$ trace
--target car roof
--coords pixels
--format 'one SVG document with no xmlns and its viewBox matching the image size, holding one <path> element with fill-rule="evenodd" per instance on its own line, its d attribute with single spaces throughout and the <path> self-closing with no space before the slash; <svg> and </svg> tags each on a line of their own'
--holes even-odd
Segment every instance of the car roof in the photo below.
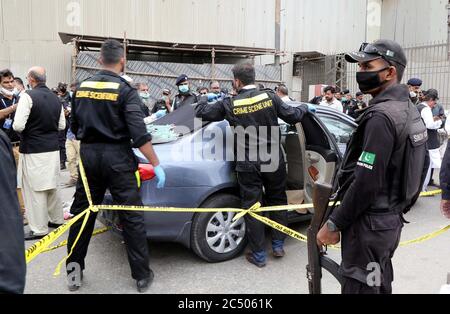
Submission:
<svg viewBox="0 0 450 314">
<path fill-rule="evenodd" d="M 322 115 L 326 115 L 335 117 L 345 121 L 355 126 L 357 126 L 355 119 L 351 117 L 344 113 L 332 108 L 324 106 L 316 105 L 312 105 L 316 108 L 316 112 L 319 116 Z M 296 106 L 302 105 L 302 104 L 306 105 L 309 103 L 293 101 L 292 102 L 288 102 L 285 104 Z"/>
</svg>

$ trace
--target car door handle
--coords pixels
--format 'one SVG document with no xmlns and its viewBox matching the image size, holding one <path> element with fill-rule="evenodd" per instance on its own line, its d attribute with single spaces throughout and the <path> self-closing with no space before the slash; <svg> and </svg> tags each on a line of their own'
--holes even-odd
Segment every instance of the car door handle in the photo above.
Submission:
<svg viewBox="0 0 450 314">
<path fill-rule="evenodd" d="M 310 154 L 309 153 L 307 158 L 308 160 L 311 164 L 315 164 L 319 162 L 320 160 L 320 158 L 318 157 L 314 157 Z"/>
</svg>

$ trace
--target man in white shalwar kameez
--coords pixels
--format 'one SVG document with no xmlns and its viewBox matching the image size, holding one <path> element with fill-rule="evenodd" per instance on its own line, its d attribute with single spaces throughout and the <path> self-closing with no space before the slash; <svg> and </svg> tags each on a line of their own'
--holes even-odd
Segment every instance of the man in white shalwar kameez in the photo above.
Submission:
<svg viewBox="0 0 450 314">
<path fill-rule="evenodd" d="M 33 89 L 24 93 L 19 102 L 13 126 L 15 131 L 21 133 L 20 155 L 18 169 L 18 186 L 23 188 L 24 200 L 31 232 L 25 235 L 26 240 L 39 239 L 49 233 L 49 227 L 55 228 L 64 223 L 62 204 L 58 196 L 58 180 L 60 172 L 60 161 L 58 139 L 58 131 L 65 129 L 65 118 L 62 106 L 58 99 L 45 84 L 46 80 L 45 68 L 35 67 L 29 70 L 27 78 Z"/>
</svg>

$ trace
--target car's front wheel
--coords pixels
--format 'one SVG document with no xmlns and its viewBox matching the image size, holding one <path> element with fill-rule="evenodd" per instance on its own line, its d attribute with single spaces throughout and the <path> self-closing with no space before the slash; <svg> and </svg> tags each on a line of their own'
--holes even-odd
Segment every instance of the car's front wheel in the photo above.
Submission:
<svg viewBox="0 0 450 314">
<path fill-rule="evenodd" d="M 209 262 L 220 262 L 232 259 L 243 251 L 247 243 L 245 228 L 245 222 L 243 218 L 233 222 L 233 219 L 236 213 L 230 212 L 216 212 L 214 213 L 198 213 L 193 220 L 191 238 L 191 245 L 194 252 L 203 259 Z M 222 193 L 214 195 L 205 201 L 201 207 L 206 208 L 240 208 L 240 200 L 236 195 Z"/>
</svg>

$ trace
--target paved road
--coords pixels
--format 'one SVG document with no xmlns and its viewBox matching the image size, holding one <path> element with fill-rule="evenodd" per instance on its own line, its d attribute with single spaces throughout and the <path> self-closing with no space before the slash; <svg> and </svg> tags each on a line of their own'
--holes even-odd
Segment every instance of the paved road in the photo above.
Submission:
<svg viewBox="0 0 450 314">
<path fill-rule="evenodd" d="M 308 292 L 307 287 L 305 267 L 307 263 L 307 251 L 306 244 L 289 238 L 286 245 L 287 256 L 281 260 L 269 258 L 267 267 L 259 269 L 245 261 L 243 255 L 229 262 L 217 264 L 205 263 L 181 245 L 169 243 L 150 243 L 151 255 L 151 267 L 155 273 L 155 280 L 148 293 L 176 294 L 181 293 L 197 294 L 208 293 L 228 293 L 243 294 L 248 293 L 303 294 Z M 445 282 L 450 269 L 450 232 L 427 242 L 398 249 L 394 261 L 395 276 L 394 293 L 438 293 L 440 288 Z M 84 284 L 78 293 L 103 293 L 124 294 L 136 292 L 129 268 L 124 247 L 120 238 L 109 232 L 94 237 L 89 248 Z M 64 276 L 56 278 L 52 276 L 55 266 L 65 255 L 65 247 L 51 252 L 42 254 L 28 265 L 27 276 L 26 293 L 68 293 Z M 439 210 L 439 196 L 421 199 L 407 218 L 411 223 L 404 228 L 402 240 L 409 240 L 443 227 L 450 223 L 441 216 Z M 336 281 L 325 272 L 323 282 L 324 293 L 339 293 L 340 289 Z M 73 194 L 73 188 L 61 190 L 63 201 L 69 201 Z M 291 226 L 296 230 L 305 233 L 307 226 L 306 222 Z M 339 251 L 330 251 L 330 256 L 339 261 Z M 62 175 L 62 180 L 67 180 L 68 175 L 66 171 Z"/>
</svg>

